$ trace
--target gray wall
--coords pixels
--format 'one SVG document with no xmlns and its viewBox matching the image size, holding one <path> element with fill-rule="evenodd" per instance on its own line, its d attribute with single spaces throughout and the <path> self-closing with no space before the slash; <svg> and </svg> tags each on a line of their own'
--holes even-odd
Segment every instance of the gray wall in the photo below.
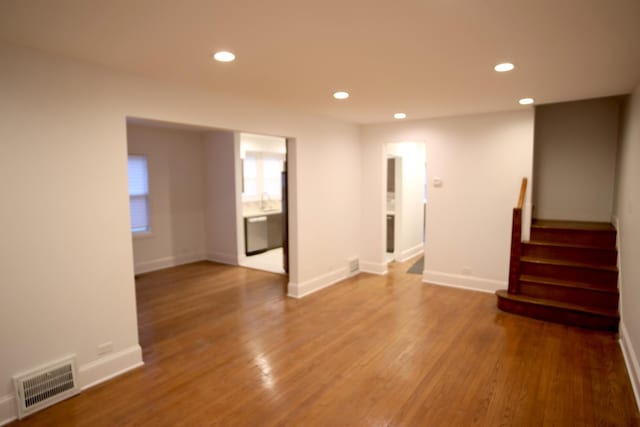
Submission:
<svg viewBox="0 0 640 427">
<path fill-rule="evenodd" d="M 620 99 L 611 97 L 590 100 L 537 106 L 535 120 L 534 175 L 534 214 L 536 218 L 610 222 L 613 206 L 617 145 L 619 129 Z"/>
</svg>

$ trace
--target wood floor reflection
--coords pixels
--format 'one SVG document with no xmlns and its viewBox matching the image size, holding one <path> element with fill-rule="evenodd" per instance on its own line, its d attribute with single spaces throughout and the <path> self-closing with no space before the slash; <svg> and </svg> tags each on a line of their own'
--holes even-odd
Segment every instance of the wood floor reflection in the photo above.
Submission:
<svg viewBox="0 0 640 427">
<path fill-rule="evenodd" d="M 15 426 L 206 426 L 210 425 L 373 426 L 557 426 L 640 425 L 640 420 L 616 335 L 567 327 L 498 312 L 494 295 L 424 284 L 420 276 L 404 273 L 413 263 L 393 263 L 387 277 L 363 274 L 297 301 L 285 296 L 286 276 L 204 262 L 142 275 L 136 279 L 140 339 L 146 365 L 19 422 Z"/>
</svg>

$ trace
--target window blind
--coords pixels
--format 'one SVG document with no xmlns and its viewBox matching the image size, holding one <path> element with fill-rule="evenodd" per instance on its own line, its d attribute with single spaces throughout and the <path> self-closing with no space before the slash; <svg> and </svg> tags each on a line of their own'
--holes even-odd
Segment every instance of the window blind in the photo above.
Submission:
<svg viewBox="0 0 640 427">
<path fill-rule="evenodd" d="M 147 160 L 145 156 L 139 155 L 130 155 L 128 158 L 128 184 L 130 200 L 131 232 L 143 232 L 150 231 L 149 223 L 148 188 L 148 181 Z"/>
</svg>

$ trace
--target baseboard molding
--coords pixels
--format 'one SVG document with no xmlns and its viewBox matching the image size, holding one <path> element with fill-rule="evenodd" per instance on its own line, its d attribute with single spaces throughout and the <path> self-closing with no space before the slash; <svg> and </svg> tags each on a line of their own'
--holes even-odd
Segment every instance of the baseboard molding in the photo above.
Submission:
<svg viewBox="0 0 640 427">
<path fill-rule="evenodd" d="M 207 253 L 206 259 L 209 261 L 223 264 L 232 265 L 239 265 L 239 260 L 237 259 L 237 255 L 233 254 L 224 253 L 216 252 Z"/>
<path fill-rule="evenodd" d="M 359 264 L 359 268 L 361 272 L 379 275 L 384 275 L 388 273 L 387 267 L 387 263 L 378 263 L 360 260 Z"/>
<path fill-rule="evenodd" d="M 124 350 L 108 355 L 97 360 L 83 365 L 78 368 L 77 374 L 78 376 L 77 381 L 80 388 L 83 391 L 143 365 L 141 348 L 138 344 Z M 15 396 L 11 395 L 0 396 L 0 427 L 17 419 L 17 412 Z"/>
<path fill-rule="evenodd" d="M 78 383 L 81 389 L 85 390 L 143 365 L 142 356 L 142 351 L 140 345 L 135 345 L 121 351 L 106 356 L 89 363 L 80 366 L 78 370 Z"/>
<path fill-rule="evenodd" d="M 196 253 L 187 254 L 176 256 L 171 256 L 143 262 L 136 263 L 134 267 L 135 274 L 141 274 L 188 263 L 200 261 L 207 259 L 207 258 L 204 254 Z"/>
<path fill-rule="evenodd" d="M 315 292 L 335 284 L 346 279 L 350 276 L 348 269 L 344 268 L 338 269 L 301 283 L 289 282 L 288 287 L 288 297 L 301 298 Z"/>
<path fill-rule="evenodd" d="M 508 284 L 506 281 L 502 281 L 487 279 L 464 275 L 459 275 L 428 270 L 423 273 L 422 281 L 426 283 L 430 283 L 443 286 L 493 293 L 500 289 L 506 289 Z"/>
<path fill-rule="evenodd" d="M 397 254 L 396 259 L 399 262 L 404 262 L 412 258 L 421 253 L 424 253 L 424 243 L 423 245 L 422 243 L 418 245 L 400 252 L 401 253 Z"/>
<path fill-rule="evenodd" d="M 0 426 L 5 425 L 17 419 L 17 411 L 15 399 L 14 395 L 6 395 L 0 397 Z"/>
<path fill-rule="evenodd" d="M 623 320 L 620 321 L 620 339 L 619 341 L 625 362 L 632 386 L 637 406 L 640 408 L 640 363 L 634 348 L 629 338 L 627 330 Z"/>
</svg>

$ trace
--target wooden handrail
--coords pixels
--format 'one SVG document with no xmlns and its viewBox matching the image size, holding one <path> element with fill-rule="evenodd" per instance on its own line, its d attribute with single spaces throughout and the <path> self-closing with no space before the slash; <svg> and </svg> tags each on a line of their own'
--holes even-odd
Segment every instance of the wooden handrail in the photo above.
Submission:
<svg viewBox="0 0 640 427">
<path fill-rule="evenodd" d="M 521 185 L 517 208 L 522 209 L 524 204 L 525 197 L 527 186 L 527 177 L 523 177 Z"/>
<path fill-rule="evenodd" d="M 513 209 L 512 230 L 509 273 L 508 288 L 508 292 L 512 294 L 519 294 L 520 265 L 522 230 L 522 211 L 524 203 L 527 185 L 527 178 L 523 176 L 517 206 Z"/>
</svg>

